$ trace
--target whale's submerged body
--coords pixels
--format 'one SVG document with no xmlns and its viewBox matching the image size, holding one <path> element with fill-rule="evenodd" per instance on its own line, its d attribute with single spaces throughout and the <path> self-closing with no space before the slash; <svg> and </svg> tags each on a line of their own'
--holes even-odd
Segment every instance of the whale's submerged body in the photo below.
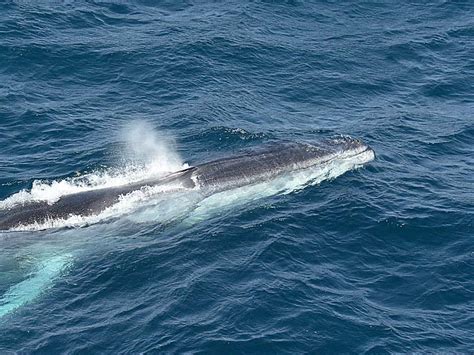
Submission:
<svg viewBox="0 0 474 355">
<path fill-rule="evenodd" d="M 120 201 L 121 197 L 144 188 L 155 187 L 170 187 L 166 191 L 198 190 L 205 195 L 209 195 L 227 190 L 271 180 L 286 173 L 305 170 L 330 164 L 344 166 L 343 172 L 371 161 L 375 156 L 374 151 L 362 141 L 348 137 L 339 137 L 311 144 L 305 143 L 285 142 L 275 143 L 231 157 L 216 160 L 179 171 L 157 179 L 148 180 L 116 187 L 91 190 L 63 196 L 53 204 L 43 201 L 20 204 L 5 210 L 0 210 L 0 230 L 7 230 L 32 224 L 42 224 L 53 219 L 65 219 L 74 216 L 88 216 L 98 214 Z"/>
</svg>

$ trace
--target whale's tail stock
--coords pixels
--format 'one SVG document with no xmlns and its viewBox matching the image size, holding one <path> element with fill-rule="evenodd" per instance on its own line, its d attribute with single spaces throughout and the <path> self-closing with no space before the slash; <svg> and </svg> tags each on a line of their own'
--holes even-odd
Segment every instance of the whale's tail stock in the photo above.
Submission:
<svg viewBox="0 0 474 355">
<path fill-rule="evenodd" d="M 14 285 L 9 287 L 5 293 L 0 298 L 0 319 L 5 316 L 13 312 L 19 308 L 31 302 L 40 296 L 45 291 L 52 286 L 54 282 L 67 268 L 71 264 L 73 259 L 71 254 L 66 253 L 64 254 L 47 256 L 39 260 L 35 263 L 25 279 Z"/>
<path fill-rule="evenodd" d="M 71 254 L 66 253 L 54 254 L 46 255 L 34 261 L 32 266 L 27 273 L 26 277 L 21 281 L 9 287 L 3 295 L 0 295 L 0 320 L 7 315 L 15 311 L 19 308 L 35 300 L 49 288 L 52 287 L 56 279 L 64 273 L 72 262 L 73 258 Z"/>
</svg>

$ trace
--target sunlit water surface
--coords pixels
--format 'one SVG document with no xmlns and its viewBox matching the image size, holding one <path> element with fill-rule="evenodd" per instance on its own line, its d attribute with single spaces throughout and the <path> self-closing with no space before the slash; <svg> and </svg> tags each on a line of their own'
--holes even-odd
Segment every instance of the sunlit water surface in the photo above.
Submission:
<svg viewBox="0 0 474 355">
<path fill-rule="evenodd" d="M 115 186 L 217 158 L 277 140 L 312 141 L 341 133 L 361 138 L 374 148 L 378 158 L 368 166 L 339 175 L 295 176 L 206 197 L 197 192 L 130 197 L 97 220 L 53 221 L 49 229 L 0 233 L 0 352 L 145 352 L 208 353 L 473 352 L 473 305 L 474 103 L 474 8 L 471 2 L 438 2 L 431 6 L 416 4 L 285 2 L 216 3 L 182 2 L 97 3 L 8 1 L 0 6 L 0 208 L 28 200 L 56 200 L 62 195 L 99 187 Z"/>
</svg>

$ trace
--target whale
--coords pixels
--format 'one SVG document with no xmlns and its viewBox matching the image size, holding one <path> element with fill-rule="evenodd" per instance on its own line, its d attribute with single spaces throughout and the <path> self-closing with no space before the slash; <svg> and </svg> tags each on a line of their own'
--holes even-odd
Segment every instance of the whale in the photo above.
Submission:
<svg viewBox="0 0 474 355">
<path fill-rule="evenodd" d="M 111 247 L 100 238 L 95 238 L 109 225 L 92 225 L 99 221 L 106 221 L 118 211 L 123 214 L 122 198 L 126 205 L 137 196 L 138 205 L 126 212 L 126 217 L 117 221 L 119 226 L 125 226 L 131 222 L 160 224 L 175 220 L 178 214 L 176 228 L 188 228 L 227 210 L 247 206 L 253 201 L 277 194 L 285 194 L 335 178 L 355 168 L 362 166 L 375 159 L 375 151 L 361 140 L 345 136 L 340 136 L 313 142 L 274 141 L 213 160 L 164 175 L 114 187 L 101 188 L 93 187 L 89 190 L 62 195 L 54 201 L 43 200 L 23 202 L 16 200 L 0 205 L 0 237 L 4 236 L 0 258 L 0 268 L 10 270 L 11 265 L 18 265 L 15 282 L 10 285 L 8 277 L 0 281 L 0 286 L 6 290 L 0 296 L 0 324 L 50 290 L 92 248 Z M 28 233 L 19 238 L 19 233 L 42 230 L 52 228 L 61 229 L 52 233 Z M 88 226 L 82 230 L 68 227 Z M 106 213 L 111 208 L 113 213 Z"/>
<path fill-rule="evenodd" d="M 14 230 L 19 227 L 35 224 L 40 225 L 55 219 L 65 219 L 75 216 L 85 217 L 98 214 L 119 202 L 124 196 L 148 188 L 155 188 L 162 194 L 178 191 L 192 191 L 197 190 L 205 196 L 244 186 L 272 180 L 281 175 L 302 171 L 331 164 L 335 165 L 344 163 L 348 166 L 346 170 L 363 165 L 375 159 L 375 152 L 371 147 L 359 139 L 346 136 L 340 136 L 312 142 L 277 141 L 244 151 L 225 157 L 189 167 L 157 178 L 145 180 L 114 187 L 99 188 L 61 196 L 57 201 L 33 201 L 22 203 L 0 210 L 0 231 Z"/>
</svg>

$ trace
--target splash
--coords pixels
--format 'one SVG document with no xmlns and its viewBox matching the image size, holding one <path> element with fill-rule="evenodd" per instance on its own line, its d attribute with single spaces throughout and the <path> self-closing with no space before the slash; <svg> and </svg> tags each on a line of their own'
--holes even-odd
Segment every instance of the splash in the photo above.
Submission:
<svg viewBox="0 0 474 355">
<path fill-rule="evenodd" d="M 157 175 L 161 175 L 179 170 L 183 168 L 183 163 L 181 158 L 177 152 L 176 143 L 173 137 L 155 130 L 153 126 L 148 122 L 143 120 L 138 120 L 127 124 L 122 131 L 122 136 L 127 145 L 127 150 L 130 158 L 133 162 L 144 165 L 147 169 L 148 174 Z"/>
<path fill-rule="evenodd" d="M 23 189 L 0 202 L 0 209 L 7 209 L 17 205 L 32 202 L 45 201 L 51 204 L 59 200 L 62 196 L 91 190 L 120 186 L 146 179 L 157 177 L 190 167 L 183 163 L 181 158 L 177 152 L 174 138 L 168 134 L 158 132 L 149 122 L 138 120 L 124 126 L 120 133 L 120 139 L 126 143 L 121 154 L 124 163 L 118 168 L 98 170 L 85 174 L 60 180 L 47 181 L 43 180 L 34 180 L 31 189 Z"/>
</svg>

